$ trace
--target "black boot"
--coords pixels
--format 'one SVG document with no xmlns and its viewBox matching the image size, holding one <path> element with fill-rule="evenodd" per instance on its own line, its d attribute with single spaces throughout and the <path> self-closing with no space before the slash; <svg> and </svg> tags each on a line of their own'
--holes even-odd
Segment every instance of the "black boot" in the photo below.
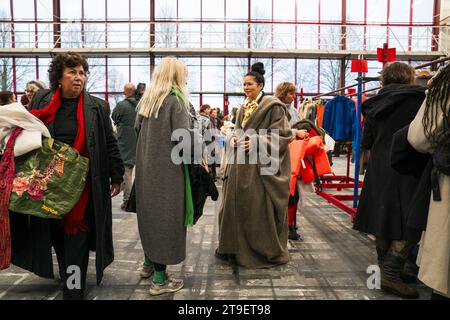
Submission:
<svg viewBox="0 0 450 320">
<path fill-rule="evenodd" d="M 379 238 L 377 238 L 376 241 L 376 247 L 378 266 L 380 267 L 380 271 L 382 269 L 384 262 L 384 260 L 389 248 L 390 242 L 387 241 Z"/>
<path fill-rule="evenodd" d="M 402 269 L 406 259 L 394 255 L 390 252 L 387 252 L 384 260 L 383 267 L 381 270 L 381 288 L 385 291 L 396 295 L 403 298 L 410 299 L 415 299 L 419 297 L 418 291 L 414 288 L 409 287 L 407 284 L 403 283 L 400 277 L 400 273 Z"/>
<path fill-rule="evenodd" d="M 377 258 L 379 268 L 382 269 L 384 262 L 384 260 L 388 250 L 387 249 L 382 247 L 376 246 Z"/>
<path fill-rule="evenodd" d="M 291 240 L 301 240 L 301 236 L 298 232 L 297 234 L 297 228 L 295 227 L 291 227 L 290 225 L 289 229 L 289 233 L 288 238 Z"/>
<path fill-rule="evenodd" d="M 413 283 L 417 281 L 417 277 L 419 269 L 415 262 L 408 257 L 408 258 L 405 263 L 400 275 L 401 279 L 404 283 Z"/>
</svg>

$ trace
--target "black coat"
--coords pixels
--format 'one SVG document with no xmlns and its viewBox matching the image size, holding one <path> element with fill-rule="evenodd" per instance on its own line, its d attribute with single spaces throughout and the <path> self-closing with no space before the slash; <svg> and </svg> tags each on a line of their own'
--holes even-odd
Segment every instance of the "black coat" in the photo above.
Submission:
<svg viewBox="0 0 450 320">
<path fill-rule="evenodd" d="M 114 259 L 112 236 L 112 212 L 110 190 L 110 183 L 121 183 L 123 179 L 124 169 L 116 140 L 113 134 L 110 116 L 109 104 L 102 100 L 84 92 L 84 109 L 86 140 L 89 158 L 91 185 L 91 192 L 90 196 L 93 212 L 88 213 L 94 216 L 94 224 L 90 229 L 90 249 L 96 251 L 96 262 L 97 284 L 101 282 L 104 270 Z M 53 270 L 51 233 L 49 220 L 10 212 L 11 224 L 12 258 L 12 263 L 45 278 L 54 278 Z M 49 90 L 41 90 L 34 95 L 28 109 L 41 109 L 49 103 L 54 93 Z M 51 135 L 53 135 L 53 122 L 47 125 Z"/>
<path fill-rule="evenodd" d="M 362 106 L 362 111 L 365 121 L 362 140 L 362 147 L 372 152 L 368 164 L 354 225 L 354 229 L 388 240 L 404 240 L 406 236 L 406 224 L 408 212 L 407 208 L 410 203 L 418 182 L 418 178 L 400 174 L 391 167 L 390 154 L 393 134 L 397 131 L 410 123 L 414 118 L 425 98 L 425 87 L 410 85 L 392 84 L 383 88 L 378 95 L 366 101 Z"/>
<path fill-rule="evenodd" d="M 413 176 L 419 179 L 415 192 L 407 208 L 406 239 L 411 242 L 419 242 L 422 233 L 426 228 L 429 210 L 431 189 L 432 189 L 431 174 L 433 167 L 433 160 L 431 155 L 420 153 L 411 146 L 407 139 L 409 125 L 394 133 L 391 151 L 391 166 L 397 171 L 402 174 Z"/>
</svg>

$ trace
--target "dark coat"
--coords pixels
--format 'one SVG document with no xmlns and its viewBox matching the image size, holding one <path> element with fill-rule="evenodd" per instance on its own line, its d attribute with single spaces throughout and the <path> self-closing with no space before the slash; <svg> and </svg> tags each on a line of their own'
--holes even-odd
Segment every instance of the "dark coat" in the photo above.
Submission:
<svg viewBox="0 0 450 320">
<path fill-rule="evenodd" d="M 422 236 L 422 232 L 425 231 L 427 222 L 429 209 L 431 188 L 431 172 L 433 168 L 433 163 L 431 155 L 418 152 L 410 144 L 407 139 L 409 125 L 394 133 L 391 151 L 391 166 L 398 172 L 402 174 L 413 176 L 419 179 L 415 192 L 407 209 L 407 213 L 408 219 L 406 223 L 406 239 L 411 242 L 418 242 Z"/>
<path fill-rule="evenodd" d="M 117 128 L 117 139 L 118 145 L 122 159 L 125 165 L 131 166 L 135 166 L 136 149 L 137 135 L 134 127 L 136 119 L 136 110 L 137 102 L 135 98 L 131 97 L 118 103 L 114 109 L 112 113 L 112 118 Z"/>
<path fill-rule="evenodd" d="M 110 191 L 110 183 L 119 183 L 123 181 L 124 168 L 112 129 L 109 104 L 102 100 L 84 92 L 84 108 L 86 140 L 89 158 L 91 185 L 91 202 L 93 206 L 94 225 L 90 229 L 90 249 L 96 251 L 96 263 L 97 285 L 101 282 L 104 270 L 114 259 L 112 236 L 112 213 Z M 12 263 L 45 278 L 54 278 L 53 269 L 51 233 L 49 220 L 15 213 L 11 213 Z M 34 96 L 27 109 L 41 109 L 49 103 L 54 93 L 49 90 L 40 90 Z M 53 136 L 53 122 L 46 125 Z"/>
<path fill-rule="evenodd" d="M 362 141 L 363 148 L 371 151 L 371 157 L 368 164 L 354 225 L 354 229 L 385 239 L 396 240 L 404 240 L 406 236 L 407 207 L 410 203 L 418 182 L 417 178 L 400 174 L 391 167 L 390 154 L 392 139 L 395 132 L 407 125 L 413 120 L 425 97 L 425 88 L 413 85 L 392 84 L 383 88 L 377 96 L 366 101 L 362 106 L 362 112 L 365 118 Z"/>
</svg>

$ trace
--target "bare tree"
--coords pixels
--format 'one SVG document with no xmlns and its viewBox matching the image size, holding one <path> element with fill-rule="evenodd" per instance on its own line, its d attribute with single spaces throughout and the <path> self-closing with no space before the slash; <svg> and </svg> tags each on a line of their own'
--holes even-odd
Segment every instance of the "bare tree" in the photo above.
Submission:
<svg viewBox="0 0 450 320">
<path fill-rule="evenodd" d="M 341 81 L 342 73 L 341 71 L 343 67 L 345 70 L 345 78 L 348 78 L 350 75 L 350 71 L 347 67 L 349 61 L 350 60 L 346 59 L 344 65 L 341 60 L 333 60 L 322 60 L 321 67 L 320 78 L 321 76 L 321 89 L 328 91 L 333 91 L 340 88 L 342 83 Z"/>
<path fill-rule="evenodd" d="M 253 49 L 260 49 L 272 47 L 272 27 L 270 24 L 262 23 L 255 23 L 250 26 L 242 25 L 231 35 L 230 39 L 236 47 L 244 48 L 248 47 L 248 34 L 250 31 L 250 47 Z M 242 85 L 242 80 L 245 74 L 250 70 L 251 65 L 247 57 L 237 58 L 235 66 L 238 66 L 239 72 L 232 72 L 227 79 L 227 87 L 240 88 Z M 263 62 L 267 69 L 265 77 L 270 78 L 273 76 L 272 69 L 274 73 L 281 71 L 277 64 L 276 60 L 268 59 L 256 59 L 260 62 Z M 255 7 L 252 13 L 255 17 L 264 16 L 264 8 L 260 7 Z M 274 63 L 273 68 L 267 68 L 272 63 Z"/>
<path fill-rule="evenodd" d="M 13 68 L 12 57 L 0 57 L 0 90 L 12 90 L 14 77 L 13 76 Z M 12 27 L 10 23 L 4 22 L 0 24 L 0 48 L 12 48 Z M 18 62 L 19 68 L 16 67 L 16 82 L 19 82 L 26 77 L 30 75 L 30 69 L 32 64 L 30 59 L 22 59 L 18 61 L 15 62 Z M 2 10 L 0 13 L 0 20 L 8 20 L 6 13 Z M 15 36 L 16 41 L 20 41 L 20 36 L 16 33 Z"/>
<path fill-rule="evenodd" d="M 178 33 L 177 30 L 177 23 L 166 23 L 160 23 L 156 24 L 155 29 L 155 37 L 156 45 L 160 47 L 171 48 L 175 47 L 177 43 L 185 43 L 189 40 L 189 36 L 187 36 L 183 33 L 180 33 L 179 30 L 184 24 L 178 24 Z M 160 7 L 158 16 L 162 19 L 169 19 L 175 16 L 174 12 L 174 8 L 167 5 L 161 5 Z"/>
</svg>

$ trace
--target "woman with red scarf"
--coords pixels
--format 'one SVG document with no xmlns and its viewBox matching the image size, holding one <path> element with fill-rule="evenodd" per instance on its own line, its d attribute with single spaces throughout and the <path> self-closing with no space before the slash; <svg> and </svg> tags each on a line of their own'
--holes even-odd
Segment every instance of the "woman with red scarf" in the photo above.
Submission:
<svg viewBox="0 0 450 320">
<path fill-rule="evenodd" d="M 84 299 L 89 250 L 96 250 L 96 262 L 97 286 L 101 282 L 104 270 L 113 260 L 111 197 L 119 193 L 124 170 L 116 140 L 113 135 L 108 103 L 87 93 L 85 87 L 89 67 L 85 58 L 76 53 L 70 52 L 56 55 L 49 68 L 50 90 L 41 90 L 35 93 L 28 107 L 29 111 L 45 123 L 54 139 L 71 145 L 82 155 L 89 158 L 89 171 L 84 190 L 77 204 L 62 220 L 43 219 L 11 212 L 11 235 L 12 263 L 45 278 L 53 278 L 52 246 L 57 254 L 60 278 L 64 283 L 63 299 Z M 77 274 L 81 277 L 79 282 L 73 280 Z"/>
</svg>

